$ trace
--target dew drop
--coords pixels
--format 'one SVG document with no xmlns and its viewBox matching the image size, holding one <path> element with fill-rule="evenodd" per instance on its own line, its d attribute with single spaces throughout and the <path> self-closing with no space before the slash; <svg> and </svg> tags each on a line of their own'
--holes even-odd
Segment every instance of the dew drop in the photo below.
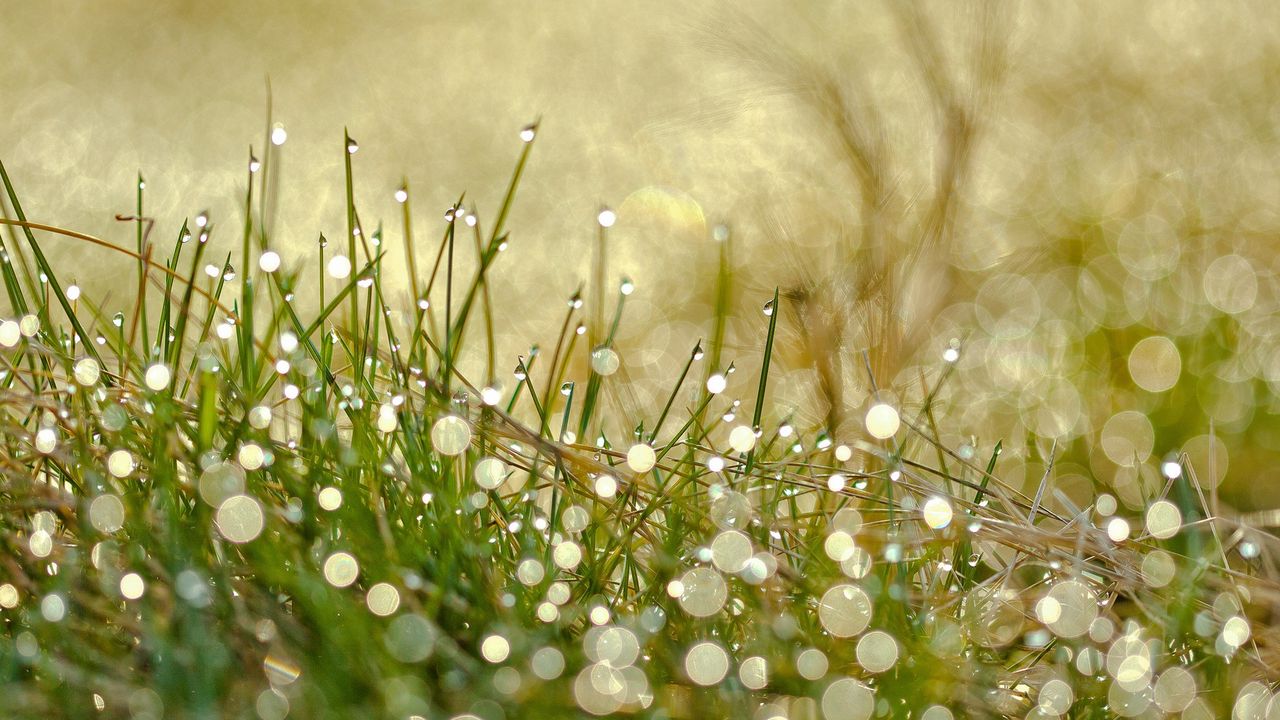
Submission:
<svg viewBox="0 0 1280 720">
<path fill-rule="evenodd" d="M 636 473 L 642 473 L 647 472 L 655 466 L 656 462 L 656 454 L 653 448 L 646 444 L 636 444 L 629 449 L 627 455 L 627 463 L 629 468 Z"/>
<path fill-rule="evenodd" d="M 327 265 L 327 269 L 330 276 L 336 279 L 345 279 L 350 275 L 352 268 L 351 262 L 345 255 L 336 255 L 329 260 Z"/>
<path fill-rule="evenodd" d="M 706 383 L 707 391 L 712 394 L 718 394 L 724 391 L 727 386 L 727 381 L 724 375 L 716 373 L 709 377 Z"/>
<path fill-rule="evenodd" d="M 399 607 L 399 592 L 394 584 L 386 583 L 378 583 L 369 588 L 369 592 L 365 593 L 365 605 L 369 606 L 369 611 L 381 618 L 394 614 Z"/>
<path fill-rule="evenodd" d="M 346 552 L 339 551 L 332 554 L 326 559 L 323 565 L 323 573 L 327 582 L 336 587 L 346 587 L 354 583 L 359 571 L 359 565 L 354 556 Z"/>
<path fill-rule="evenodd" d="M 261 270 L 267 273 L 274 273 L 281 267 L 281 257 L 277 252 L 268 250 L 259 257 L 259 266 Z"/>
<path fill-rule="evenodd" d="M 900 427 L 900 420 L 897 410 L 890 405 L 883 403 L 879 403 L 872 406 L 868 411 L 865 417 L 865 423 L 868 433 L 874 437 L 883 440 L 893 437 Z"/>
<path fill-rule="evenodd" d="M 944 497 L 933 497 L 926 501 L 922 509 L 922 515 L 925 522 L 930 528 L 937 530 L 947 527 L 953 518 L 953 511 L 951 505 Z"/>
<path fill-rule="evenodd" d="M 449 415 L 439 419 L 434 425 L 431 432 L 432 444 L 436 451 L 447 456 L 456 456 L 464 453 L 471 441 L 471 430 L 469 424 L 460 417 Z"/>
<path fill-rule="evenodd" d="M 264 527 L 265 520 L 262 508 L 258 501 L 248 495 L 237 495 L 224 500 L 215 513 L 215 523 L 221 535 L 229 541 L 235 543 L 247 543 L 258 537 Z"/>
<path fill-rule="evenodd" d="M 722 647 L 714 642 L 707 641 L 693 645 L 686 654 L 684 662 L 685 670 L 691 681 L 699 685 L 710 686 L 719 683 L 726 675 L 729 669 L 729 656 Z"/>
</svg>

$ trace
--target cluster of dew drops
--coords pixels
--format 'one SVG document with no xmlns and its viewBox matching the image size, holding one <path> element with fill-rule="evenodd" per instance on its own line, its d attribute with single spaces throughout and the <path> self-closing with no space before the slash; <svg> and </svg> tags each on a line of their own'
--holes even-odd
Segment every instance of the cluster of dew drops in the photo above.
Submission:
<svg viewBox="0 0 1280 720">
<path fill-rule="evenodd" d="M 647 644 L 673 621 L 666 608 L 676 608 L 691 625 L 749 611 L 740 594 L 775 583 L 788 560 L 779 548 L 763 547 L 747 532 L 754 509 L 750 498 L 716 479 L 702 491 L 717 532 L 690 553 L 690 566 L 659 583 L 672 605 L 653 604 L 627 612 L 599 597 L 580 599 L 587 606 L 572 609 L 585 547 L 574 538 L 592 526 L 592 510 L 579 504 L 562 509 L 556 529 L 541 515 L 534 526 L 551 540 L 550 567 L 540 558 L 522 557 L 511 570 L 513 580 L 529 588 L 546 587 L 530 621 L 551 625 L 581 610 L 588 622 L 579 637 L 584 665 L 568 679 L 576 705 L 595 716 L 643 710 L 654 703 L 658 690 L 643 667 L 651 655 Z M 1193 670 L 1166 654 L 1157 639 L 1133 620 L 1119 621 L 1105 611 L 1111 601 L 1096 580 L 1056 563 L 1044 584 L 1023 595 L 996 585 L 977 589 L 950 615 L 933 617 L 933 645 L 942 657 L 961 658 L 969 644 L 1001 649 L 1020 639 L 1027 647 L 1048 649 L 1058 639 L 1053 664 L 1003 690 L 1002 699 L 1027 698 L 1022 715 L 1039 719 L 1065 716 L 1077 700 L 1073 676 L 1107 679 L 1107 708 L 1122 717 L 1214 717 Z M 842 574 L 809 603 L 790 610 L 814 615 L 823 636 L 811 645 L 800 641 L 799 622 L 788 614 L 769 625 L 777 636 L 794 639 L 795 653 L 782 657 L 753 652 L 710 631 L 680 651 L 681 679 L 696 687 L 739 687 L 758 694 L 756 718 L 822 717 L 858 720 L 888 715 L 891 705 L 877 693 L 878 680 L 905 663 L 903 639 L 873 625 L 876 599 L 867 590 L 875 563 L 901 561 L 905 547 L 863 539 L 869 529 L 858 510 L 846 505 L 826 519 L 821 548 Z M 262 535 L 270 512 L 246 490 L 245 474 L 272 464 L 272 449 L 256 442 L 243 442 L 232 457 L 204 465 L 196 483 L 200 499 L 214 509 L 214 525 L 221 538 L 236 545 L 254 542 Z M 335 550 L 323 559 L 320 572 L 331 587 L 361 592 L 368 612 L 388 620 L 384 645 L 402 663 L 420 663 L 432 654 L 436 631 L 426 619 L 402 608 L 402 593 L 415 588 L 387 581 L 361 583 L 361 561 L 347 550 Z M 529 681 L 526 672 L 545 682 L 565 678 L 573 655 L 551 644 L 529 649 L 497 627 L 479 642 L 479 654 L 493 668 L 492 687 L 514 698 Z M 1103 494 L 1093 506 L 1108 539 L 1117 545 L 1133 541 L 1136 523 L 1145 540 L 1169 540 L 1184 527 L 1179 506 L 1163 498 L 1150 504 L 1139 522 L 1120 516 L 1114 498 Z M 1195 632 L 1221 656 L 1230 657 L 1247 646 L 1253 632 L 1238 592 L 1222 592 L 1195 616 Z M 598 503 L 615 502 L 627 482 L 639 482 L 662 464 L 661 448 L 642 439 L 628 447 L 621 460 L 627 472 L 595 474 L 590 485 Z M 464 410 L 439 416 L 429 431 L 432 448 L 442 456 L 466 462 L 475 434 Z M 921 531 L 950 542 L 954 526 L 967 518 L 948 496 L 937 493 L 907 507 Z M 484 506 L 488 492 L 520 491 L 508 462 L 488 455 L 475 461 L 468 476 L 478 489 L 468 500 L 473 511 Z M 289 713 L 283 689 L 298 679 L 300 669 L 286 657 L 268 656 L 263 668 L 273 687 L 258 702 L 264 720 Z M 1268 718 L 1280 713 L 1280 700 L 1265 683 L 1244 684 L 1235 698 L 1234 718 Z M 104 491 L 87 503 L 88 520 L 94 529 L 109 536 L 125 527 L 126 509 L 120 495 Z M 875 400 L 864 413 L 864 430 L 875 441 L 892 444 L 904 426 L 897 406 Z M 1155 590 L 1170 585 L 1178 569 L 1174 557 L 1162 548 L 1146 551 L 1141 564 L 1142 583 Z M 53 555 L 58 522 L 52 512 L 35 513 L 24 543 L 33 557 Z M 39 332 L 39 319 L 29 315 L 0 321 L 0 347 L 10 350 Z M 190 570 L 175 579 L 177 595 L 196 606 L 212 602 L 208 583 Z M 757 450 L 761 429 L 737 423 L 728 428 L 726 445 L 740 457 Z M 138 472 L 138 461 L 128 449 L 107 449 L 104 462 L 107 475 L 121 481 Z M 71 379 L 84 390 L 101 389 L 103 370 L 95 359 L 84 356 L 72 365 Z M 124 603 L 142 600 L 149 588 L 142 571 L 118 572 L 117 594 Z M 615 349 L 603 345 L 590 351 L 590 368 L 603 378 L 617 373 L 623 361 Z M 54 417 L 45 417 L 30 440 L 35 452 L 50 456 L 60 444 Z M 37 599 L 40 616 L 51 624 L 65 620 L 69 605 L 62 593 L 50 592 Z M 801 677 L 819 689 L 809 697 L 769 692 L 777 673 Z M 143 369 L 142 382 L 152 392 L 168 390 L 174 379 L 170 368 L 157 362 Z M 385 434 L 397 431 L 399 394 L 377 408 L 376 429 Z M 736 460 L 708 452 L 700 462 L 709 476 L 726 480 Z M 328 485 L 317 490 L 318 506 L 329 513 L 345 502 L 340 489 Z M 729 390 L 733 368 L 707 376 L 705 391 L 715 397 Z M 353 272 L 351 258 L 333 254 L 325 269 L 339 281 Z M 250 426 L 265 430 L 276 420 L 272 409 L 262 405 L 249 411 Z M 1 583 L 0 609 L 13 610 L 23 601 L 15 584 Z M 824 437 L 818 443 L 842 463 L 850 462 L 854 450 Z M 101 420 L 106 429 L 123 427 L 127 419 L 119 405 L 109 405 Z M 282 267 L 282 256 L 269 249 L 258 257 L 259 270 L 272 274 Z M 923 707 L 915 717 L 942 720 L 955 716 L 945 703 Z M 497 406 L 504 392 L 495 382 L 478 391 L 483 405 Z M 845 473 L 833 472 L 825 480 L 825 490 L 839 494 L 850 486 Z M 832 661 L 843 643 L 852 643 L 854 667 Z M 23 631 L 14 645 L 20 653 L 36 653 L 34 637 Z M 285 332 L 278 343 L 287 356 L 297 349 L 299 339 Z M 233 279 L 231 267 L 207 266 L 209 278 Z M 613 227 L 618 215 L 605 208 L 596 217 L 601 228 Z M 955 343 L 943 351 L 942 361 L 955 364 L 960 355 Z M 1161 467 L 1170 481 L 1182 473 L 1175 461 Z M 209 219 L 202 213 L 195 222 L 203 243 Z M 288 134 L 277 124 L 270 141 L 283 145 Z M 229 321 L 215 328 L 224 341 L 234 332 Z M 513 374 L 517 383 L 527 380 L 523 359 Z M 92 550 L 94 565 L 105 562 L 101 543 Z M 474 216 L 453 207 L 453 217 L 474 223 Z M 933 567 L 938 573 L 953 569 L 946 556 Z M 523 142 L 534 140 L 533 126 L 520 131 Z M 636 286 L 624 279 L 620 292 L 630 296 Z M 298 398 L 299 388 L 288 384 L 285 398 Z M 74 302 L 81 291 L 72 284 L 65 294 Z M 783 424 L 777 436 L 789 438 L 795 429 Z M 282 359 L 276 370 L 287 375 L 290 364 Z M 513 441 L 507 449 L 517 456 L 524 450 Z M 407 191 L 399 189 L 395 201 L 407 202 Z M 727 424 L 736 419 L 732 408 L 723 415 Z"/>
</svg>

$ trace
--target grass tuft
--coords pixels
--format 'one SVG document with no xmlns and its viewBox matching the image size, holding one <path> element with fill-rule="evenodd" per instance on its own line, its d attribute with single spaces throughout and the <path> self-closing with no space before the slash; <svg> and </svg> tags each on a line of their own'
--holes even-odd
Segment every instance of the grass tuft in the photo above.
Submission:
<svg viewBox="0 0 1280 720">
<path fill-rule="evenodd" d="M 614 342 L 632 286 L 606 287 L 608 235 L 615 216 L 601 212 L 591 281 L 569 300 L 551 350 L 520 357 L 510 391 L 503 389 L 488 276 L 506 257 L 507 219 L 536 139 L 537 123 L 524 129 L 516 167 L 492 221 L 459 201 L 448 210 L 431 270 L 420 278 L 407 179 L 400 187 L 411 306 L 399 306 L 387 290 L 388 240 L 363 224 L 353 196 L 358 145 L 344 131 L 347 242 L 320 241 L 319 267 L 284 268 L 270 255 L 271 144 L 249 163 L 238 267 L 205 264 L 214 228 L 204 216 L 183 223 L 168 254 L 150 247 L 139 174 L 135 249 L 27 219 L 3 165 L 0 176 L 27 246 L 0 248 L 10 318 L 0 323 L 0 469 L 0 705 L 6 717 L 295 718 L 716 717 L 762 718 L 1135 717 L 1263 717 L 1277 676 L 1269 611 L 1280 599 L 1274 575 L 1241 550 L 1239 526 L 1217 515 L 1186 456 L 1164 465 L 1163 489 L 1130 515 L 1103 492 L 1082 508 L 1054 484 L 1052 447 L 1033 497 L 1000 478 L 1001 446 L 948 445 L 936 429 L 954 358 L 937 361 L 912 387 L 878 387 L 869 353 L 862 356 L 877 405 L 863 425 L 804 426 L 765 392 L 787 325 L 804 318 L 786 293 L 772 292 L 750 422 L 723 391 L 738 382 L 725 340 L 733 290 L 728 230 L 716 230 L 721 254 L 707 351 L 695 346 L 661 409 L 624 412 L 605 399 L 628 377 Z M 106 308 L 64 286 L 35 236 L 112 248 L 138 263 L 137 295 L 126 308 Z M 484 378 L 462 374 L 462 357 L 483 357 Z M 463 253 L 474 253 L 474 276 L 462 278 Z M 40 277 L 21 278 L 29 252 Z"/>
</svg>

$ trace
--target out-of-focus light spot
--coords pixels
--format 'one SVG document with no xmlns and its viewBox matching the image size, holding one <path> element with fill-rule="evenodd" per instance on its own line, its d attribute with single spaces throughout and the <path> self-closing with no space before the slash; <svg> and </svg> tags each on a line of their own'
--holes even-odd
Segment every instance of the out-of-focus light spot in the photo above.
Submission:
<svg viewBox="0 0 1280 720">
<path fill-rule="evenodd" d="M 865 417 L 866 430 L 875 438 L 883 440 L 893 437 L 900 427 L 900 420 L 897 410 L 890 405 L 883 403 L 872 405 Z"/>
</svg>

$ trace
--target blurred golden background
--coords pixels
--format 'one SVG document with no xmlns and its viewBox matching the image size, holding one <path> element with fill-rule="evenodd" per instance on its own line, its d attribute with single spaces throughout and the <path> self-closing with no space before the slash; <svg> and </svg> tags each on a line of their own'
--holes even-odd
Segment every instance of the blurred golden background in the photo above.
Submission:
<svg viewBox="0 0 1280 720">
<path fill-rule="evenodd" d="M 984 460 L 1000 438 L 1007 452 L 996 471 L 1032 492 L 1055 438 L 1059 484 L 1084 498 L 1105 486 L 1132 507 L 1160 489 L 1159 462 L 1185 449 L 1202 481 L 1239 509 L 1275 507 L 1280 499 L 1276 389 L 1280 386 L 1278 110 L 1280 94 L 1280 9 L 1268 3 L 738 3 L 284 2 L 8 2 L 0 25 L 0 151 L 31 218 L 132 245 L 134 226 L 113 218 L 133 211 L 136 173 L 147 177 L 146 215 L 157 220 L 152 240 L 167 247 L 184 219 L 208 208 L 225 251 L 237 247 L 249 147 L 265 143 L 267 77 L 273 90 L 273 116 L 288 132 L 273 169 L 279 185 L 271 241 L 291 268 L 316 261 L 318 235 L 344 236 L 342 128 L 362 143 L 355 159 L 356 199 L 367 227 L 382 217 L 388 242 L 401 242 L 395 190 L 408 177 L 422 263 L 433 253 L 443 211 L 463 190 L 483 221 L 497 205 L 519 151 L 518 129 L 541 116 L 538 144 L 508 224 L 512 245 L 492 275 L 503 367 L 534 342 L 553 342 L 566 299 L 588 276 L 598 208 L 608 204 L 620 217 L 608 240 L 610 281 L 634 278 L 618 346 L 630 384 L 612 400 L 630 413 L 662 403 L 693 344 L 711 331 L 720 222 L 733 228 L 734 309 L 725 359 L 739 364 L 728 392 L 750 405 L 765 320 L 759 309 L 777 285 L 785 295 L 770 421 L 829 426 L 838 439 L 858 434 L 869 397 L 868 367 L 881 387 L 909 408 L 933 385 L 955 338 L 958 370 L 942 389 L 944 437 Z M 127 303 L 130 260 L 50 236 L 55 261 L 89 293 Z"/>
</svg>

